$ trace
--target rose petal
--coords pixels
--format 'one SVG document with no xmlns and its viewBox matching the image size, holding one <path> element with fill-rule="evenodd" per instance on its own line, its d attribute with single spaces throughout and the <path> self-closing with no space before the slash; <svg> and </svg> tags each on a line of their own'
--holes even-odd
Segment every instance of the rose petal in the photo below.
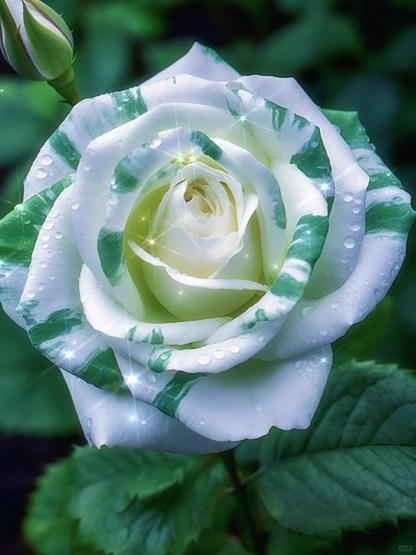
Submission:
<svg viewBox="0 0 416 555">
<path fill-rule="evenodd" d="M 99 448 L 104 445 L 112 448 L 135 449 L 143 449 L 188 454 L 203 454 L 219 452 L 235 447 L 236 443 L 212 441 L 193 432 L 177 421 L 165 415 L 155 408 L 137 400 L 127 391 L 122 391 L 115 394 L 105 392 L 64 371 L 63 375 L 73 398 L 77 413 L 86 436 L 90 442 Z"/>
<path fill-rule="evenodd" d="M 85 380 L 108 390 L 117 388 L 122 381 L 113 353 L 108 347 L 101 334 L 91 327 L 84 316 L 78 290 L 78 281 L 82 262 L 79 256 L 72 232 L 71 207 L 73 184 L 62 192 L 54 204 L 40 231 L 33 254 L 27 281 L 17 310 L 25 320 L 29 336 L 33 344 L 51 361 L 67 371 L 81 376 Z"/>
<path fill-rule="evenodd" d="M 211 81 L 223 81 L 232 80 L 237 78 L 241 75 L 227 63 L 213 50 L 196 42 L 195 41 L 190 50 L 181 58 L 144 83 L 147 84 L 181 74 L 187 74 L 196 76 Z"/>
<path fill-rule="evenodd" d="M 117 356 L 117 359 L 127 384 L 135 397 L 156 407 L 166 414 L 177 419 L 197 433 L 216 441 L 239 441 L 245 439 L 253 439 L 266 435 L 273 425 L 285 430 L 307 428 L 317 408 L 325 386 L 332 362 L 332 350 L 330 346 L 304 353 L 298 358 L 282 361 L 266 362 L 255 360 L 248 360 L 221 374 L 204 374 L 204 366 L 200 364 L 200 373 L 191 375 L 180 372 L 169 372 L 157 376 L 144 367 Z"/>
</svg>

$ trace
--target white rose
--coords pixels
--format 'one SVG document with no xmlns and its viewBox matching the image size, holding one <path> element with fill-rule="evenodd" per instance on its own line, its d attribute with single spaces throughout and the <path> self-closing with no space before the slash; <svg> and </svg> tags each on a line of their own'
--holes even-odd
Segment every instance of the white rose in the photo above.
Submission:
<svg viewBox="0 0 416 555">
<path fill-rule="evenodd" d="M 24 202 L 0 223 L 2 263 L 2 304 L 12 318 L 25 327 L 34 345 L 63 371 L 87 437 L 93 444 L 192 453 L 219 452 L 246 438 L 260 438 L 273 427 L 307 429 L 318 406 L 331 366 L 331 343 L 368 314 L 385 295 L 404 260 L 407 235 L 413 219 L 409 196 L 373 151 L 355 114 L 336 112 L 326 114 L 341 127 L 341 134 L 293 79 L 240 75 L 209 49 L 196 44 L 183 58 L 139 87 L 86 100 L 77 105 L 40 152 L 26 180 Z"/>
</svg>

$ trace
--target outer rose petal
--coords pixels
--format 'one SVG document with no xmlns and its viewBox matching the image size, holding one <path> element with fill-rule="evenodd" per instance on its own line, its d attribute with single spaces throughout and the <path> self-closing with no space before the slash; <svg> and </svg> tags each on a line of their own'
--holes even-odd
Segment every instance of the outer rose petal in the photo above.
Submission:
<svg viewBox="0 0 416 555">
<path fill-rule="evenodd" d="M 122 391 L 116 394 L 107 393 L 62 370 L 63 375 L 71 393 L 80 421 L 87 439 L 99 448 L 103 445 L 114 448 L 137 449 L 143 449 L 185 454 L 203 454 L 219 452 L 235 447 L 237 443 L 227 442 L 217 442 L 198 435 L 176 420 L 165 415 L 154 407 L 137 400 L 127 391 Z"/>
<path fill-rule="evenodd" d="M 117 360 L 124 377 L 135 397 L 153 405 L 168 415 L 174 417 L 196 432 L 217 441 L 239 441 L 245 439 L 254 439 L 265 435 L 273 425 L 285 430 L 307 428 L 316 410 L 323 392 L 332 362 L 332 348 L 328 346 L 285 361 L 263 362 L 254 359 L 248 360 L 221 374 L 205 374 L 202 365 L 200 374 L 187 374 L 183 372 L 169 372 L 156 376 L 146 368 L 123 357 L 117 356 Z"/>
<path fill-rule="evenodd" d="M 228 64 L 212 49 L 195 42 L 189 51 L 180 59 L 145 82 L 144 84 L 148 84 L 171 77 L 182 74 L 187 74 L 196 76 L 211 81 L 226 81 L 233 80 L 240 77 L 240 74 Z"/>
</svg>

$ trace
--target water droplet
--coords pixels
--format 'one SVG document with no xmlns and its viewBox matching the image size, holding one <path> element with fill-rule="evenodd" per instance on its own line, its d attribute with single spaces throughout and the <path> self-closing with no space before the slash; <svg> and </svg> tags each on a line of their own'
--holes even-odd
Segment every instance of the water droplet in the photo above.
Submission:
<svg viewBox="0 0 416 555">
<path fill-rule="evenodd" d="M 310 371 L 309 373 L 308 371 L 306 375 L 308 379 L 313 379 L 314 377 L 314 373 Z"/>
<path fill-rule="evenodd" d="M 382 281 L 382 285 L 384 286 L 388 286 L 389 284 L 389 280 L 387 279 L 383 279 Z"/>
<path fill-rule="evenodd" d="M 240 351 L 240 348 L 236 345 L 231 345 L 229 349 L 231 353 L 236 354 Z"/>
<path fill-rule="evenodd" d="M 332 301 L 331 307 L 335 309 L 339 307 L 340 306 L 340 302 L 338 301 L 334 301 L 333 303 Z"/>
<path fill-rule="evenodd" d="M 201 419 L 199 422 L 199 423 L 201 426 L 205 426 L 206 422 L 205 421 Z"/>
<path fill-rule="evenodd" d="M 313 336 L 311 338 L 311 343 L 313 343 L 313 344 L 317 342 L 317 337 Z"/>
<path fill-rule="evenodd" d="M 305 307 L 302 312 L 303 315 L 306 316 L 310 315 L 315 309 L 315 307 L 311 306 L 309 307 Z"/>
<path fill-rule="evenodd" d="M 353 200 L 354 196 L 352 192 L 347 192 L 343 194 L 343 199 L 345 202 L 349 202 Z"/>
<path fill-rule="evenodd" d="M 44 261 L 40 263 L 41 268 L 45 269 L 47 267 L 47 263 Z"/>
<path fill-rule="evenodd" d="M 355 290 L 354 295 L 356 298 L 361 298 L 361 296 L 359 292 L 357 290 L 356 292 Z"/>
<path fill-rule="evenodd" d="M 209 364 L 210 360 L 210 358 L 209 356 L 205 354 L 202 354 L 197 357 L 197 362 L 202 365 L 206 365 Z"/>
<path fill-rule="evenodd" d="M 117 195 L 113 194 L 111 194 L 110 196 L 109 194 L 108 203 L 113 206 L 114 206 L 118 204 L 118 200 Z"/>
<path fill-rule="evenodd" d="M 35 297 L 35 292 L 32 290 L 31 290 L 27 292 L 27 296 L 30 300 L 31 299 Z"/>
<path fill-rule="evenodd" d="M 224 358 L 225 354 L 223 351 L 219 350 L 215 351 L 213 356 L 217 359 L 220 360 L 223 358 Z"/>
<path fill-rule="evenodd" d="M 31 272 L 28 277 L 30 278 L 28 279 L 35 279 L 36 275 L 35 273 Z"/>
<path fill-rule="evenodd" d="M 50 221 L 46 221 L 44 224 L 43 228 L 46 230 L 51 230 L 54 226 L 55 224 L 54 223 Z"/>
<path fill-rule="evenodd" d="M 325 336 L 326 334 L 327 336 L 328 332 L 327 328 L 322 328 L 320 331 L 321 335 Z"/>
<path fill-rule="evenodd" d="M 301 360 L 299 360 L 295 362 L 295 368 L 300 369 L 302 367 L 303 363 L 303 361 Z"/>
<path fill-rule="evenodd" d="M 110 181 L 110 185 L 114 185 L 116 181 L 116 179 L 114 175 L 113 176 Z"/>
<path fill-rule="evenodd" d="M 49 234 L 45 234 L 42 236 L 42 240 L 46 242 L 50 240 L 50 236 Z"/>
<path fill-rule="evenodd" d="M 92 426 L 92 419 L 90 418 L 88 418 L 86 422 L 88 428 L 91 428 Z"/>
<path fill-rule="evenodd" d="M 354 206 L 352 209 L 352 211 L 354 214 L 358 214 L 361 210 L 362 209 L 358 206 Z"/>
<path fill-rule="evenodd" d="M 348 263 L 348 259 L 346 258 L 345 258 L 340 261 L 344 264 L 347 264 Z"/>
<path fill-rule="evenodd" d="M 350 229 L 352 231 L 359 231 L 360 229 L 360 225 L 358 224 L 350 224 L 349 226 L 348 224 L 348 229 Z"/>
<path fill-rule="evenodd" d="M 163 141 L 159 138 L 161 137 L 153 137 L 149 142 L 149 147 L 153 149 L 157 148 L 162 142 Z"/>
<path fill-rule="evenodd" d="M 153 384 L 157 382 L 157 379 L 154 373 L 150 372 L 149 371 L 146 375 L 146 379 L 149 383 Z"/>
<path fill-rule="evenodd" d="M 39 284 L 38 286 L 38 290 L 41 291 L 43 291 L 45 289 L 45 285 L 43 284 Z"/>
<path fill-rule="evenodd" d="M 47 176 L 47 172 L 44 168 L 40 168 L 36 170 L 35 175 L 37 178 L 42 179 L 46 177 Z"/>
<path fill-rule="evenodd" d="M 77 202 L 73 202 L 72 205 L 71 204 L 73 210 L 77 210 L 79 208 L 80 204 Z"/>
<path fill-rule="evenodd" d="M 354 237 L 350 236 L 349 236 L 344 239 L 344 246 L 349 249 L 350 249 L 354 248 L 356 244 L 356 240 Z"/>
<path fill-rule="evenodd" d="M 22 224 L 28 225 L 32 222 L 30 220 L 26 220 L 22 222 L 24 223 Z"/>
<path fill-rule="evenodd" d="M 319 142 L 316 140 L 312 140 L 311 142 L 311 146 L 314 148 L 318 146 Z"/>
<path fill-rule="evenodd" d="M 88 172 L 89 171 L 91 170 L 91 166 L 90 164 L 86 164 L 84 167 L 84 170 Z"/>
<path fill-rule="evenodd" d="M 55 281 L 56 276 L 53 274 L 51 274 L 49 279 L 53 281 L 54 279 Z"/>
<path fill-rule="evenodd" d="M 56 232 L 58 233 L 55 233 L 55 238 L 59 240 L 62 239 L 63 235 L 64 234 L 60 232 Z"/>
<path fill-rule="evenodd" d="M 44 154 L 42 158 L 42 163 L 45 165 L 49 166 L 53 162 L 53 158 L 48 154 Z"/>
<path fill-rule="evenodd" d="M 51 259 L 53 256 L 53 252 L 51 251 L 47 251 L 45 256 L 49 259 Z"/>
<path fill-rule="evenodd" d="M 380 293 L 379 289 L 376 288 L 374 291 L 374 294 L 377 299 L 380 299 L 381 297 L 381 291 Z"/>
<path fill-rule="evenodd" d="M 319 390 L 319 388 L 317 384 L 316 384 L 313 385 L 313 389 L 317 394 Z"/>
<path fill-rule="evenodd" d="M 404 203 L 404 199 L 403 198 L 399 196 L 395 196 L 392 200 L 393 204 L 398 205 Z"/>
<path fill-rule="evenodd" d="M 41 246 L 43 249 L 47 249 L 49 245 L 47 245 L 49 244 L 45 242 L 41 244 Z"/>
<path fill-rule="evenodd" d="M 265 336 L 259 335 L 257 338 L 258 341 L 260 342 L 264 341 L 265 338 L 263 337 Z"/>
</svg>

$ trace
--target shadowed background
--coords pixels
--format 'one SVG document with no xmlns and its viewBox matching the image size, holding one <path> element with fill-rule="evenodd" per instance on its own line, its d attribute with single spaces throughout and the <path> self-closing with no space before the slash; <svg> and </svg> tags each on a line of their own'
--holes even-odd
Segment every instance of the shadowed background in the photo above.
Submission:
<svg viewBox="0 0 416 555">
<path fill-rule="evenodd" d="M 416 2 L 412 0 L 380 0 L 375 11 L 373 3 L 356 0 L 168 0 L 105 1 L 100 0 L 49 0 L 49 4 L 63 16 L 74 33 L 77 56 L 74 66 L 81 95 L 86 97 L 137 85 L 184 54 L 195 40 L 214 48 L 241 73 L 295 77 L 318 105 L 328 108 L 357 111 L 380 155 L 412 194 L 416 194 Z M 24 333 L 0 312 L 0 419 L 2 471 L 0 477 L 0 552 L 6 555 L 27 555 L 31 553 L 20 538 L 20 524 L 28 497 L 45 465 L 68 455 L 73 444 L 84 444 L 70 400 L 57 370 L 32 348 Z M 10 211 L 21 198 L 23 179 L 41 146 L 69 112 L 69 108 L 47 84 L 23 81 L 0 57 L 0 217 Z M 413 233 L 410 240 L 408 258 L 388 297 L 373 314 L 335 345 L 340 362 L 347 345 L 358 358 L 397 362 L 404 367 L 416 369 L 416 241 Z M 275 535 L 269 555 L 351 553 L 355 555 L 400 553 L 401 546 L 412 546 L 416 551 L 416 524 L 401 522 L 398 530 L 390 524 L 370 533 L 352 532 L 345 535 L 344 544 L 325 544 L 296 536 L 283 530 Z"/>
</svg>

